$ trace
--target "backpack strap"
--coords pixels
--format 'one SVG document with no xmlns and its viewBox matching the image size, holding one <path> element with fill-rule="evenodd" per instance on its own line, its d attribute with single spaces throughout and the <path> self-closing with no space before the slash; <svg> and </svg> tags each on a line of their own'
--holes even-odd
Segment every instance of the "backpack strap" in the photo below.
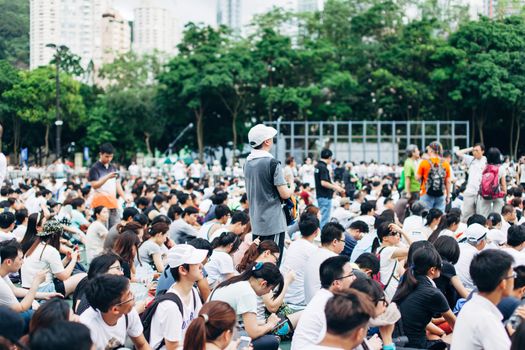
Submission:
<svg viewBox="0 0 525 350">
<path fill-rule="evenodd" d="M 183 319 L 184 319 L 184 314 L 182 302 L 180 298 L 177 294 L 164 292 L 155 298 L 153 302 L 146 310 L 143 314 L 141 319 L 144 327 L 144 331 L 143 332 L 144 336 L 148 342 L 150 341 L 151 331 L 151 325 L 153 317 L 156 311 L 158 306 L 161 302 L 168 301 L 174 302 L 177 305 Z M 166 339 L 162 338 L 161 343 L 154 350 L 158 350 L 165 345 L 165 340 Z M 192 288 L 192 290 L 195 306 L 195 296 Z"/>
<path fill-rule="evenodd" d="M 386 290 L 391 281 L 394 276 L 395 272 L 397 268 L 398 261 L 397 259 L 393 259 L 395 260 L 394 267 L 391 274 L 390 275 L 387 282 L 384 286 L 383 289 Z M 378 254 L 380 259 L 380 256 L 381 252 L 387 247 L 382 247 L 379 251 Z"/>
</svg>

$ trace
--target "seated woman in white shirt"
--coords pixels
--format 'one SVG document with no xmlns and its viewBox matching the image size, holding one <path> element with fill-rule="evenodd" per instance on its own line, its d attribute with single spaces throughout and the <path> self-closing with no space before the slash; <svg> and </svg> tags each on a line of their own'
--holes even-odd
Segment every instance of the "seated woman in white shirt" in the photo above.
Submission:
<svg viewBox="0 0 525 350">
<path fill-rule="evenodd" d="M 239 236 L 238 236 L 231 232 L 223 232 L 220 236 L 215 238 L 212 242 L 213 252 L 209 260 L 205 266 L 206 271 L 208 274 L 207 279 L 211 288 L 213 288 L 222 282 L 238 274 L 235 271 L 232 254 L 237 251 L 241 242 Z"/>
<path fill-rule="evenodd" d="M 460 216 L 452 213 L 449 213 L 442 216 L 438 225 L 428 238 L 428 241 L 432 243 L 436 241 L 438 237 L 445 235 L 446 236 L 455 237 L 455 232 L 459 226 L 460 220 Z"/>
<path fill-rule="evenodd" d="M 85 273 L 80 273 L 73 275 L 73 271 L 78 260 L 79 255 L 78 251 L 74 251 L 62 260 L 59 253 L 60 243 L 60 238 L 63 232 L 62 224 L 55 220 L 51 219 L 45 223 L 42 231 L 37 233 L 37 238 L 27 252 L 24 253 L 25 261 L 21 268 L 22 288 L 29 288 L 33 279 L 39 270 L 49 269 L 45 282 L 40 285 L 39 291 L 44 292 L 57 292 L 67 296 L 73 292 L 78 284 L 86 275 Z"/>
<path fill-rule="evenodd" d="M 440 210 L 435 208 L 431 208 L 428 212 L 425 218 L 426 220 L 422 233 L 428 238 L 431 234 L 437 227 L 438 226 L 440 221 L 443 214 L 444 213 Z"/>
<path fill-rule="evenodd" d="M 261 296 L 267 294 L 276 289 L 274 295 L 278 296 L 282 293 L 284 281 L 283 277 L 275 264 L 269 263 L 257 263 L 238 276 L 225 281 L 218 286 L 210 296 L 210 300 L 214 300 L 223 301 L 229 304 L 235 311 L 239 322 L 240 332 L 248 336 L 254 340 L 252 342 L 254 350 L 276 350 L 280 347 L 278 337 L 268 334 L 279 325 L 280 318 L 276 315 L 272 313 L 264 323 L 260 323 L 257 319 L 257 296 Z"/>
<path fill-rule="evenodd" d="M 108 233 L 107 224 L 109 217 L 109 210 L 103 206 L 99 206 L 93 209 L 93 217 L 95 220 L 88 228 L 86 234 L 86 248 L 87 262 L 90 263 L 93 259 L 95 257 L 99 255 L 103 252 L 103 247 L 105 239 Z"/>
</svg>

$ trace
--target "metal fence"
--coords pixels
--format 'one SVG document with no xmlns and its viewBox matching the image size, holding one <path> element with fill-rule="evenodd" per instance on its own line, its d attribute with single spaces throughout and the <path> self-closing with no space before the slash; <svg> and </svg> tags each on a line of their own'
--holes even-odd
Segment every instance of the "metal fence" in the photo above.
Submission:
<svg viewBox="0 0 525 350">
<path fill-rule="evenodd" d="M 431 142 L 438 139 L 443 145 L 444 149 L 452 150 L 456 146 L 463 148 L 469 143 L 470 136 L 469 123 L 465 121 L 309 121 L 284 121 L 279 120 L 265 123 L 278 129 L 277 141 L 273 151 L 275 156 L 282 161 L 289 156 L 293 156 L 300 164 L 305 157 L 312 157 L 317 158 L 321 149 L 328 147 L 333 151 L 335 159 L 355 161 L 375 161 L 381 163 L 398 163 L 403 157 L 404 151 L 409 144 L 417 144 L 422 150 Z"/>
</svg>

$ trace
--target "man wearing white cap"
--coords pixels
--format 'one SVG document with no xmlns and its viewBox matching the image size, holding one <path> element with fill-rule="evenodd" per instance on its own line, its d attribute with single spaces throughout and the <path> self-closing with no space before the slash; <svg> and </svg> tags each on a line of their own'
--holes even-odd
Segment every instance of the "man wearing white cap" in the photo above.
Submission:
<svg viewBox="0 0 525 350">
<path fill-rule="evenodd" d="M 192 320 L 197 317 L 202 304 L 200 297 L 194 283 L 203 278 L 203 265 L 202 263 L 207 256 L 208 250 L 197 249 L 192 246 L 185 244 L 174 246 L 168 253 L 167 258 L 167 262 L 170 268 L 169 272 L 173 275 L 175 282 L 165 294 L 173 293 L 180 299 L 183 313 L 176 302 L 164 301 L 157 304 L 154 314 L 151 320 L 149 339 L 149 343 L 152 349 L 165 349 L 169 350 L 178 348 L 182 346 L 186 330 Z"/>
<path fill-rule="evenodd" d="M 295 185 L 292 178 L 284 178 L 280 162 L 274 159 L 270 151 L 273 145 L 273 139 L 277 133 L 276 129 L 262 124 L 258 124 L 251 128 L 248 134 L 249 143 L 253 150 L 247 158 L 244 170 L 247 197 L 249 205 L 250 222 L 252 227 L 253 236 L 262 240 L 273 240 L 278 244 L 282 257 L 286 226 L 286 219 L 281 204 L 281 200 L 290 198 L 294 191 Z"/>
<path fill-rule="evenodd" d="M 475 287 L 470 275 L 470 264 L 475 255 L 485 248 L 487 235 L 489 230 L 485 227 L 477 223 L 474 223 L 467 227 L 464 236 L 466 241 L 459 243 L 460 251 L 459 259 L 455 265 L 457 274 L 463 284 L 467 289 L 471 290 Z"/>
</svg>

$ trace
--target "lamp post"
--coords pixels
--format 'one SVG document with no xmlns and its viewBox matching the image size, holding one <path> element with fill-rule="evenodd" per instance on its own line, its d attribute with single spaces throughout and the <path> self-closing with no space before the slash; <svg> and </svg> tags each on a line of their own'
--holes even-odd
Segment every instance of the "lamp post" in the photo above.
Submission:
<svg viewBox="0 0 525 350">
<path fill-rule="evenodd" d="M 58 46 L 51 43 L 46 45 L 46 47 L 51 48 L 55 50 L 54 56 L 56 69 L 56 78 L 55 76 L 56 84 L 56 118 L 55 122 L 56 128 L 56 157 L 57 159 L 61 158 L 61 130 L 63 123 L 60 113 L 60 80 L 59 73 L 60 71 L 61 53 L 69 49 L 63 45 Z"/>
</svg>

